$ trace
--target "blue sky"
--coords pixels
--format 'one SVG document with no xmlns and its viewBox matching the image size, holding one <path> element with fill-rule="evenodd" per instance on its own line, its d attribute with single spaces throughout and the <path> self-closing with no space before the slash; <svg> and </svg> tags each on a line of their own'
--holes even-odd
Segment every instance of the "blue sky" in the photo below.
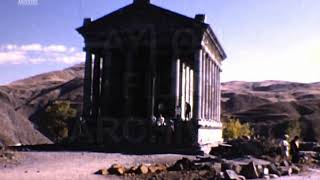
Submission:
<svg viewBox="0 0 320 180">
<path fill-rule="evenodd" d="M 225 50 L 228 56 L 223 65 L 222 81 L 241 80 L 250 81 L 273 80 L 283 80 L 301 82 L 313 82 L 320 81 L 320 1 L 316 0 L 196 0 L 150 0 L 154 4 L 193 17 L 198 13 L 206 13 L 207 21 L 212 27 Z M 132 2 L 132 0 L 0 0 L 0 15 L 1 19 L 0 32 L 0 85 L 19 79 L 44 72 L 61 69 L 83 61 L 85 56 L 82 51 L 83 39 L 74 29 L 81 26 L 84 17 L 98 18 Z M 34 1 L 35 5 L 24 5 L 25 1 Z"/>
</svg>

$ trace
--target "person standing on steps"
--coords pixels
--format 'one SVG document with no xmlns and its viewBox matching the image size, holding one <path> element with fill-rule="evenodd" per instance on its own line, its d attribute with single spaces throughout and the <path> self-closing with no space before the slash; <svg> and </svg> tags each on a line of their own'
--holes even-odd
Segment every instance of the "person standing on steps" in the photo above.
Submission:
<svg viewBox="0 0 320 180">
<path fill-rule="evenodd" d="M 282 158 L 286 160 L 289 160 L 289 144 L 288 139 L 289 137 L 286 133 L 280 143 L 281 155 Z"/>
<path fill-rule="evenodd" d="M 290 141 L 290 152 L 293 164 L 294 163 L 298 163 L 300 158 L 299 143 L 299 137 L 297 136 L 296 135 L 292 141 Z"/>
<path fill-rule="evenodd" d="M 187 101 L 185 104 L 185 118 L 186 120 L 190 120 L 191 116 L 190 118 L 191 109 L 191 106 Z"/>
</svg>

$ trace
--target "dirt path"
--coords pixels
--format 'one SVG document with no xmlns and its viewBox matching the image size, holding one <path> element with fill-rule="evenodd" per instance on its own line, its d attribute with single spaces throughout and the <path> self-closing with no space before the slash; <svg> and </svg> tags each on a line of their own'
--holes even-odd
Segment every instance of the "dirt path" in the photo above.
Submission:
<svg viewBox="0 0 320 180">
<path fill-rule="evenodd" d="M 320 180 L 320 170 L 318 169 L 309 169 L 308 172 L 304 172 L 298 175 L 288 176 L 277 178 L 277 180 Z"/>
<path fill-rule="evenodd" d="M 115 153 L 103 153 L 81 152 L 19 152 L 19 156 L 24 157 L 19 165 L 8 166 L 0 165 L 0 180 L 81 180 L 120 179 L 119 177 L 113 176 L 109 176 L 108 178 L 98 175 L 93 175 L 97 170 L 111 165 L 115 163 L 120 163 L 129 166 L 142 162 L 147 163 L 158 163 L 173 162 L 183 157 L 187 157 L 192 158 L 192 156 L 170 154 L 148 155 L 127 155 Z M 310 171 L 297 175 L 278 178 L 278 180 L 320 180 L 320 170 L 312 169 Z"/>
<path fill-rule="evenodd" d="M 93 180 L 106 179 L 105 177 L 94 174 L 97 170 L 111 165 L 115 163 L 120 163 L 126 165 L 131 165 L 142 162 L 149 163 L 173 162 L 184 156 L 181 155 L 168 154 L 162 155 L 126 155 L 114 153 L 114 154 L 84 152 L 21 152 L 21 155 L 25 157 L 19 165 L 15 166 L 4 167 L 4 164 L 0 168 L 0 180 L 56 180 L 82 180 L 88 179 Z M 118 177 L 108 177 L 112 179 L 118 179 Z"/>
</svg>

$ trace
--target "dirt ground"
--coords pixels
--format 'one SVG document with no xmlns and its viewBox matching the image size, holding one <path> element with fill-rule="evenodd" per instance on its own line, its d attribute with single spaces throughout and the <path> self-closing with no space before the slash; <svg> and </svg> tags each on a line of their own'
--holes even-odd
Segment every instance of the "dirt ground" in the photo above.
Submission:
<svg viewBox="0 0 320 180">
<path fill-rule="evenodd" d="M 82 180 L 88 179 L 92 180 L 107 179 L 121 179 L 120 177 L 112 176 L 105 177 L 100 175 L 96 175 L 93 173 L 102 168 L 106 168 L 115 163 L 120 163 L 126 166 L 130 166 L 141 163 L 172 163 L 183 157 L 193 158 L 192 156 L 169 154 L 143 155 L 128 155 L 116 153 L 104 153 L 82 152 L 18 152 L 19 162 L 11 164 L 5 163 L 0 163 L 0 180 L 52 180 Z M 320 170 L 313 169 L 308 172 L 303 173 L 299 175 L 279 178 L 281 180 L 306 180 L 304 179 L 316 180 L 320 179 Z"/>
<path fill-rule="evenodd" d="M 104 177 L 93 173 L 100 169 L 108 167 L 115 163 L 120 163 L 126 166 L 131 166 L 142 162 L 147 163 L 163 163 L 167 162 L 172 163 L 183 157 L 193 158 L 190 156 L 170 154 L 148 155 L 127 155 L 115 153 L 103 153 L 81 152 L 17 152 L 21 159 L 19 164 L 6 164 L 2 163 L 0 166 L 0 179 L 3 180 L 56 180 L 82 180 L 88 179 L 92 180 L 107 179 L 119 179 L 119 177 L 113 176 Z"/>
</svg>

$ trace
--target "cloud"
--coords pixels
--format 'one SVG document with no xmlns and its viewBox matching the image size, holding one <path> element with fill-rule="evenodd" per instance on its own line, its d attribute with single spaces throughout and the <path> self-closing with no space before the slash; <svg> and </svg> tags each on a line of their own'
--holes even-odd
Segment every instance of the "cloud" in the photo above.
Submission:
<svg viewBox="0 0 320 180">
<path fill-rule="evenodd" d="M 34 43 L 30 44 L 19 45 L 13 44 L 6 44 L 0 45 L 0 64 L 28 64 L 53 63 L 74 64 L 78 63 L 83 62 L 85 58 L 85 54 L 77 49 L 76 47 L 69 47 L 62 45 L 54 44 L 45 46 L 38 43 Z"/>
<path fill-rule="evenodd" d="M 12 46 L 17 48 L 15 49 L 19 49 L 23 51 L 42 51 L 42 46 L 39 44 L 27 44 L 29 45 L 25 45 L 19 46 L 21 47 L 15 46 L 14 45 Z"/>
<path fill-rule="evenodd" d="M 46 52 L 60 52 L 62 53 L 67 51 L 68 49 L 68 48 L 62 45 L 51 45 L 44 48 L 45 53 Z"/>
<path fill-rule="evenodd" d="M 10 52 L 0 52 L 0 64 L 7 64 L 5 63 L 17 64 L 21 63 L 23 60 L 24 58 L 25 60 L 25 55 L 22 53 L 18 51 L 12 51 Z"/>
</svg>

